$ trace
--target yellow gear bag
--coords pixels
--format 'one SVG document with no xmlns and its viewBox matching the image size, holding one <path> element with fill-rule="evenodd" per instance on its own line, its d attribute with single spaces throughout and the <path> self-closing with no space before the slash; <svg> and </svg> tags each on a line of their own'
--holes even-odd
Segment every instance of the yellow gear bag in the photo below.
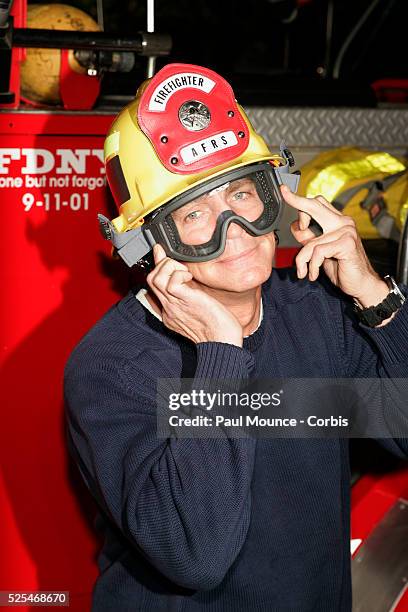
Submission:
<svg viewBox="0 0 408 612">
<path fill-rule="evenodd" d="M 320 154 L 301 168 L 301 177 L 297 194 L 309 197 L 322 195 L 338 209 L 355 220 L 361 238 L 390 238 L 398 242 L 408 212 L 408 159 L 396 157 L 386 152 L 372 151 L 351 147 L 341 147 Z"/>
</svg>

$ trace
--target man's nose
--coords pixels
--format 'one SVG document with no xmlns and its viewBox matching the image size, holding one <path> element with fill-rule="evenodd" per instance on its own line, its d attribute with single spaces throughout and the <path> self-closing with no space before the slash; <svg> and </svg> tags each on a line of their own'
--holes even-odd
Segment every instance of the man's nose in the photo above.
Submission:
<svg viewBox="0 0 408 612">
<path fill-rule="evenodd" d="M 230 239 L 234 239 L 241 238 L 245 233 L 245 229 L 239 224 L 233 221 L 230 224 L 227 231 L 227 240 Z"/>
<path fill-rule="evenodd" d="M 224 194 L 222 192 L 218 194 L 214 194 L 213 198 L 214 206 L 217 216 L 226 211 L 232 211 L 231 206 L 226 202 Z M 235 222 L 231 222 L 228 227 L 227 234 L 227 239 L 234 239 L 242 237 L 245 233 L 245 229 Z"/>
</svg>

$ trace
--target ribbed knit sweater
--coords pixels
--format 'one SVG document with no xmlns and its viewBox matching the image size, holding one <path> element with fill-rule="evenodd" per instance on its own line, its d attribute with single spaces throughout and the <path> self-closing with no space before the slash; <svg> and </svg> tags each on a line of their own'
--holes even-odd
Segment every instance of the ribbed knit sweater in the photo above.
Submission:
<svg viewBox="0 0 408 612">
<path fill-rule="evenodd" d="M 193 343 L 166 328 L 129 293 L 96 324 L 74 350 L 66 367 L 65 384 L 68 443 L 82 474 L 101 511 L 95 525 L 105 534 L 105 543 L 98 559 L 100 574 L 93 592 L 93 612 L 287 611 L 308 612 L 351 611 L 349 507 L 350 476 L 347 439 L 159 439 L 156 434 L 156 382 L 159 377 L 235 378 L 408 376 L 408 300 L 388 325 L 371 329 L 354 321 L 346 306 L 349 301 L 328 282 L 299 280 L 291 269 L 275 270 L 262 288 L 264 315 L 260 329 L 244 340 L 243 348 L 220 342 Z M 402 457 L 408 452 L 408 439 L 382 440 L 390 451 Z"/>
</svg>

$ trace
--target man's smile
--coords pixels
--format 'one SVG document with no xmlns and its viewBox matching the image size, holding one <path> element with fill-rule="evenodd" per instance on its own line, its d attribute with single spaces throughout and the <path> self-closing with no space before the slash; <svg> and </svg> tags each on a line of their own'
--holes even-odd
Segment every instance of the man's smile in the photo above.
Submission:
<svg viewBox="0 0 408 612">
<path fill-rule="evenodd" d="M 256 246 L 252 248 L 247 250 L 218 261 L 218 262 L 215 263 L 228 264 L 233 264 L 233 265 L 238 262 L 241 263 L 241 260 L 245 259 L 249 257 L 257 250 L 258 246 L 257 244 Z"/>
</svg>

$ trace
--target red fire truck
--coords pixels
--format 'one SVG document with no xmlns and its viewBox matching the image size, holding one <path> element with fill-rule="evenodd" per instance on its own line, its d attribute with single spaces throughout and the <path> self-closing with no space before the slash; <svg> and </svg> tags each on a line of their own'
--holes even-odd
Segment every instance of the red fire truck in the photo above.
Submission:
<svg viewBox="0 0 408 612">
<path fill-rule="evenodd" d="M 2 240 L 2 402 L 4 418 L 0 429 L 2 462 L 0 485 L 1 528 L 0 591 L 70 591 L 70 609 L 81 612 L 90 608 L 90 593 L 98 572 L 94 557 L 100 546 L 89 519 L 96 509 L 74 466 L 69 462 L 65 445 L 61 383 L 64 364 L 74 345 L 101 315 L 128 289 L 132 272 L 124 269 L 120 261 L 112 259 L 108 244 L 101 239 L 96 220 L 97 213 L 115 216 L 106 183 L 103 161 L 103 139 L 120 106 L 98 104 L 101 65 L 107 70 L 130 61 L 129 54 L 144 55 L 151 72 L 156 57 L 170 53 L 170 38 L 147 31 L 130 39 L 108 36 L 103 31 L 85 32 L 26 28 L 26 0 L 16 0 L 0 24 L 1 73 L 0 78 L 0 195 L 5 222 Z M 352 536 L 351 547 L 355 609 L 362 612 L 408 611 L 407 581 L 408 577 L 408 469 L 364 441 L 355 451 L 352 487 Z M 300 108 L 249 107 L 247 112 L 273 148 L 279 149 L 277 138 L 285 138 L 300 165 L 323 149 L 353 143 L 398 153 L 406 149 L 408 110 L 401 108 Z M 28 49 L 59 48 L 59 106 L 49 107 L 21 98 L 20 69 Z M 282 230 L 276 266 L 290 265 L 298 248 Z M 406 237 L 400 238 L 400 272 L 406 274 Z M 75 52 L 85 68 L 82 72 L 72 71 L 69 53 Z M 345 127 L 334 134 L 330 128 L 334 117 Z M 282 117 L 286 128 L 282 134 Z"/>
</svg>

